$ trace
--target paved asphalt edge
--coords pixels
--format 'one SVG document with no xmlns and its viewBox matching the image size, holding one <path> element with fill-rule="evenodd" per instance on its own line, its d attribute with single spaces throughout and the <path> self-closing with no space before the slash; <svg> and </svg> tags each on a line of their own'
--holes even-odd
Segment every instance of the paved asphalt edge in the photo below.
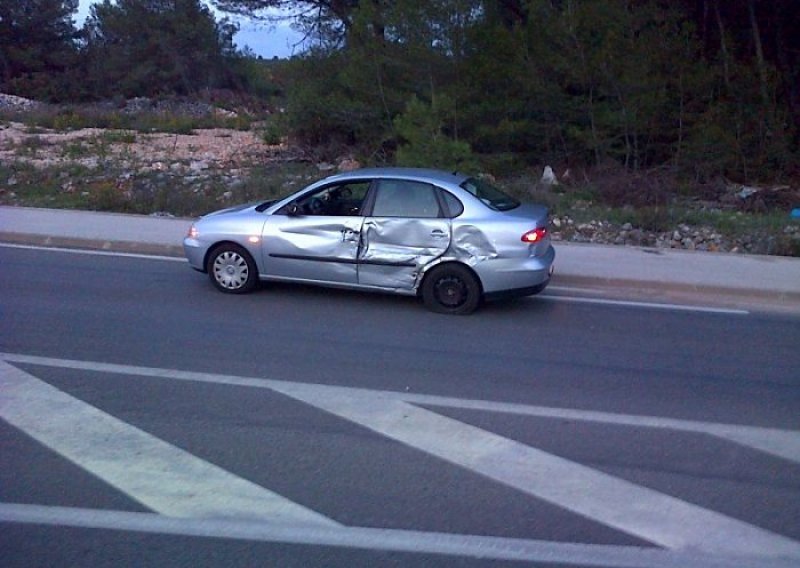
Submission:
<svg viewBox="0 0 800 568">
<path fill-rule="evenodd" d="M 728 287 L 715 285 L 689 284 L 680 282 L 644 280 L 595 276 L 586 276 L 559 273 L 557 263 L 551 286 L 563 289 L 578 289 L 592 293 L 611 294 L 620 297 L 634 297 L 638 299 L 654 299 L 658 296 L 678 301 L 708 301 L 719 305 L 738 306 L 753 301 L 756 305 L 779 310 L 800 311 L 800 289 L 796 293 L 783 291 Z M 129 241 L 56 236 L 0 231 L 0 243 L 51 248 L 61 248 L 183 258 L 183 246 Z"/>
</svg>

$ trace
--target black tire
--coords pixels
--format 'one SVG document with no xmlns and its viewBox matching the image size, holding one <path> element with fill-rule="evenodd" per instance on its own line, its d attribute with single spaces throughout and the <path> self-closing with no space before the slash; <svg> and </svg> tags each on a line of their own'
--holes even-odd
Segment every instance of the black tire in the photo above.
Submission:
<svg viewBox="0 0 800 568">
<path fill-rule="evenodd" d="M 224 244 L 214 248 L 209 255 L 206 268 L 210 278 L 215 287 L 222 292 L 234 294 L 242 294 L 252 291 L 258 282 L 258 271 L 255 263 L 250 254 L 243 248 L 234 244 Z"/>
<path fill-rule="evenodd" d="M 437 313 L 456 315 L 466 315 L 472 313 L 480 304 L 482 293 L 480 282 L 473 272 L 466 267 L 459 264 L 449 263 L 434 268 L 425 276 L 421 291 L 423 302 L 428 309 Z"/>
</svg>

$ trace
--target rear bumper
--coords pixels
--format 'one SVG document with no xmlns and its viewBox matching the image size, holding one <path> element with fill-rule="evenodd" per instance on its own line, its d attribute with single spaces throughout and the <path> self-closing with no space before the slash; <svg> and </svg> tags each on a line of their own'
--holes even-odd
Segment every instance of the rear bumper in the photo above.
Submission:
<svg viewBox="0 0 800 568">
<path fill-rule="evenodd" d="M 497 297 L 505 294 L 518 295 L 530 295 L 542 291 L 548 284 L 553 270 L 555 258 L 555 250 L 551 245 L 546 252 L 540 256 L 519 258 L 491 259 L 477 264 L 473 268 L 481 280 L 485 297 Z M 519 291 L 530 291 L 525 293 Z"/>
<path fill-rule="evenodd" d="M 535 295 L 541 292 L 546 288 L 550 281 L 550 278 L 547 281 L 532 287 L 500 291 L 484 294 L 484 299 L 488 301 L 511 299 Z"/>
</svg>

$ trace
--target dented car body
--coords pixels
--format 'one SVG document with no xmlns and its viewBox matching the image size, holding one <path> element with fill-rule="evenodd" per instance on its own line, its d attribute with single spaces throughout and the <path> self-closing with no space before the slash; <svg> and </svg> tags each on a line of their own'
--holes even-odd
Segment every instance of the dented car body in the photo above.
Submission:
<svg viewBox="0 0 800 568">
<path fill-rule="evenodd" d="M 428 307 L 442 313 L 466 314 L 474 310 L 482 299 L 499 296 L 536 294 L 545 288 L 552 274 L 555 255 L 547 230 L 548 212 L 544 206 L 520 203 L 482 180 L 457 173 L 421 169 L 381 168 L 354 171 L 329 177 L 283 199 L 227 209 L 204 216 L 194 223 L 183 243 L 191 267 L 210 274 L 212 283 L 223 292 L 240 293 L 251 290 L 259 280 L 287 281 L 421 296 Z"/>
</svg>

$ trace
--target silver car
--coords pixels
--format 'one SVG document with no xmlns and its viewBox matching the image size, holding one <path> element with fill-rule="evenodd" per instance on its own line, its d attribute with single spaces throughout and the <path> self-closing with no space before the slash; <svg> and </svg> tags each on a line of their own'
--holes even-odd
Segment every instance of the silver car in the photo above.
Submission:
<svg viewBox="0 0 800 568">
<path fill-rule="evenodd" d="M 239 293 L 250 291 L 260 280 L 294 282 L 420 296 L 428 308 L 438 313 L 465 314 L 472 312 L 483 299 L 502 296 L 529 295 L 541 292 L 550 281 L 555 255 L 547 229 L 548 211 L 542 206 L 521 203 L 479 178 L 435 170 L 395 168 L 379 168 L 352 171 L 323 179 L 284 199 L 236 207 L 208 214 L 194 223 L 183 243 L 191 267 L 209 274 L 212 283 L 222 292 Z"/>
</svg>

